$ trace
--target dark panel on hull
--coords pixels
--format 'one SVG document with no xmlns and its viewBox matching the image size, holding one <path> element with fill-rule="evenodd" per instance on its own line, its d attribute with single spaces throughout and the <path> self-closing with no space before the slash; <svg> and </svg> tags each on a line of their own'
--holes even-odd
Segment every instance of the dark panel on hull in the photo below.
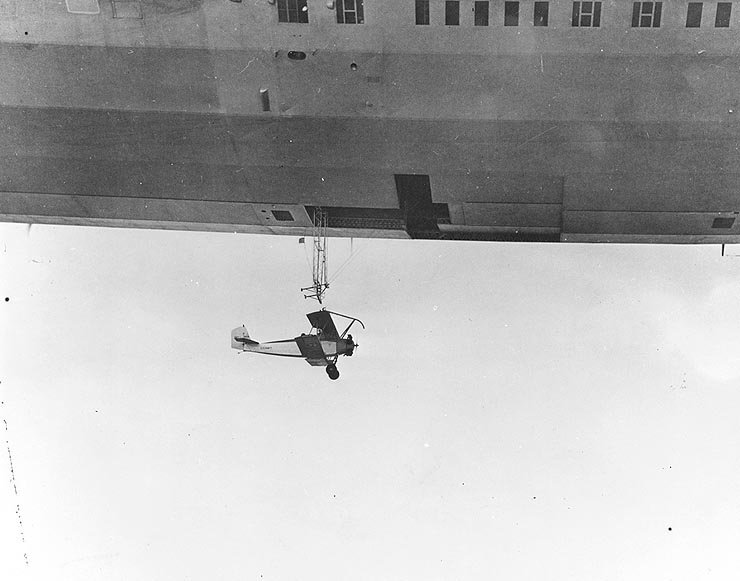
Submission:
<svg viewBox="0 0 740 581">
<path fill-rule="evenodd" d="M 507 232 L 479 231 L 469 230 L 464 232 L 448 231 L 443 232 L 440 239 L 451 240 L 486 241 L 511 242 L 527 242 L 534 243 L 557 242 L 562 241 L 559 233 L 514 232 Z"/>
<path fill-rule="evenodd" d="M 397 174 L 395 178 L 400 207 L 406 224 L 406 230 L 412 238 L 439 238 L 440 234 L 437 216 L 438 212 L 444 212 L 445 204 L 441 208 L 433 203 L 429 175 Z M 445 217 L 449 220 L 449 214 Z"/>
<path fill-rule="evenodd" d="M 330 206 L 324 206 L 320 208 L 328 218 L 328 228 L 345 229 L 403 230 L 406 228 L 402 210 L 398 209 L 357 208 Z M 309 216 L 315 216 L 316 207 L 307 206 L 306 211 Z"/>
</svg>

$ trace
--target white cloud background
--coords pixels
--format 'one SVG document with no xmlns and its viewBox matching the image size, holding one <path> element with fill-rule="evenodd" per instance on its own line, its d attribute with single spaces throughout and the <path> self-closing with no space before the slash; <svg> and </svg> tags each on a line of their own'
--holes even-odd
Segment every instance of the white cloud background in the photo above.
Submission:
<svg viewBox="0 0 740 581">
<path fill-rule="evenodd" d="M 367 325 L 355 357 L 342 359 L 338 383 L 300 361 L 237 354 L 229 348 L 229 330 L 244 322 L 256 340 L 281 339 L 306 330 L 305 314 L 313 306 L 297 292 L 310 276 L 303 249 L 293 238 L 53 227 L 3 225 L 3 289 L 1 410 L 13 456 L 18 496 L 7 483 L 0 487 L 0 579 L 491 579 L 732 578 L 739 568 L 740 503 L 737 499 L 740 389 L 736 338 L 740 260 L 719 257 L 719 248 L 355 241 L 356 255 L 329 290 L 329 308 L 361 317 Z M 349 241 L 332 240 L 331 263 L 337 269 L 349 251 Z M 15 512 L 20 502 L 25 543 Z"/>
</svg>

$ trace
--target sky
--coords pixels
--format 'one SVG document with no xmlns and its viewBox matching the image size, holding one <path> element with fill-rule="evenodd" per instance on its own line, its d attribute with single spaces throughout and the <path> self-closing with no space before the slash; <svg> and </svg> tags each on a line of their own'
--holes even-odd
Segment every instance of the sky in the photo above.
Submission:
<svg viewBox="0 0 740 581">
<path fill-rule="evenodd" d="M 339 361 L 339 381 L 302 361 L 240 353 L 230 348 L 230 330 L 245 323 L 253 340 L 289 339 L 311 328 L 304 315 L 319 306 L 299 293 L 312 276 L 305 248 L 293 237 L 0 224 L 0 413 L 3 449 L 0 459 L 0 579 L 111 580 L 442 580 L 479 579 L 660 580 L 735 579 L 740 566 L 740 424 L 740 340 L 740 258 L 720 256 L 719 246 L 593 245 L 331 239 L 329 273 L 338 273 L 327 293 L 327 308 L 361 318 L 367 329 L 352 330 L 359 349 Z"/>
</svg>

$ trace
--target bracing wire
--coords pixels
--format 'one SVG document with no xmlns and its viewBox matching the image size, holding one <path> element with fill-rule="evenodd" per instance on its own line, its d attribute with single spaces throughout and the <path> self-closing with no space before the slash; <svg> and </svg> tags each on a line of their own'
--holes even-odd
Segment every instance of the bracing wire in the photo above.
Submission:
<svg viewBox="0 0 740 581">
<path fill-rule="evenodd" d="M 334 282 L 341 273 L 362 251 L 365 247 L 361 247 L 357 252 L 352 248 L 349 256 L 340 266 L 329 280 L 329 284 L 330 283 Z"/>
<path fill-rule="evenodd" d="M 356 258 L 365 247 L 361 247 L 357 252 L 354 248 L 354 238 L 350 238 L 350 252 L 348 257 L 344 260 L 333 274 L 329 277 L 328 268 L 328 241 L 326 232 L 329 217 L 324 213 L 318 207 L 314 212 L 312 237 L 313 241 L 312 265 L 313 277 L 313 286 L 301 288 L 305 298 L 315 298 L 321 303 L 325 291 Z M 309 262 L 307 244 L 304 245 L 304 253 L 307 263 Z"/>
</svg>

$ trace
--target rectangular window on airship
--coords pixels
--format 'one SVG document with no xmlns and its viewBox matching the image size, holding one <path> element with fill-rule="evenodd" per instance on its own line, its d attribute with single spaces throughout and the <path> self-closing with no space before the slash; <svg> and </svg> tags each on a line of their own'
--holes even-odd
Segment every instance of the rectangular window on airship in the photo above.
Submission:
<svg viewBox="0 0 740 581">
<path fill-rule="evenodd" d="M 601 6 L 601 2 L 584 1 L 582 2 L 573 2 L 572 23 L 572 27 L 600 27 Z"/>
<path fill-rule="evenodd" d="M 715 27 L 730 27 L 730 20 L 732 4 L 729 2 L 719 2 L 717 5 L 716 17 L 715 22 Z"/>
<path fill-rule="evenodd" d="M 545 1 L 536 1 L 534 4 L 534 18 L 533 22 L 534 26 L 548 26 L 549 10 L 549 2 Z"/>
<path fill-rule="evenodd" d="M 519 1 L 506 1 L 504 4 L 504 26 L 518 26 L 519 22 Z"/>
<path fill-rule="evenodd" d="M 337 0 L 336 11 L 337 19 L 337 23 L 344 24 L 364 24 L 364 13 L 363 0 Z"/>
<path fill-rule="evenodd" d="M 415 0 L 415 7 L 416 25 L 430 25 L 430 19 L 429 0 Z"/>
<path fill-rule="evenodd" d="M 281 23 L 308 23 L 308 13 L 307 0 L 277 0 L 278 16 L 278 21 Z"/>
<path fill-rule="evenodd" d="M 632 27 L 660 27 L 662 11 L 662 2 L 633 2 Z"/>
<path fill-rule="evenodd" d="M 489 4 L 488 0 L 477 0 L 474 4 L 474 26 L 489 26 Z"/>
<path fill-rule="evenodd" d="M 701 26 L 702 13 L 703 7 L 703 2 L 689 2 L 687 11 L 686 28 L 697 28 Z"/>
<path fill-rule="evenodd" d="M 459 0 L 446 0 L 445 5 L 445 25 L 459 25 Z"/>
</svg>

